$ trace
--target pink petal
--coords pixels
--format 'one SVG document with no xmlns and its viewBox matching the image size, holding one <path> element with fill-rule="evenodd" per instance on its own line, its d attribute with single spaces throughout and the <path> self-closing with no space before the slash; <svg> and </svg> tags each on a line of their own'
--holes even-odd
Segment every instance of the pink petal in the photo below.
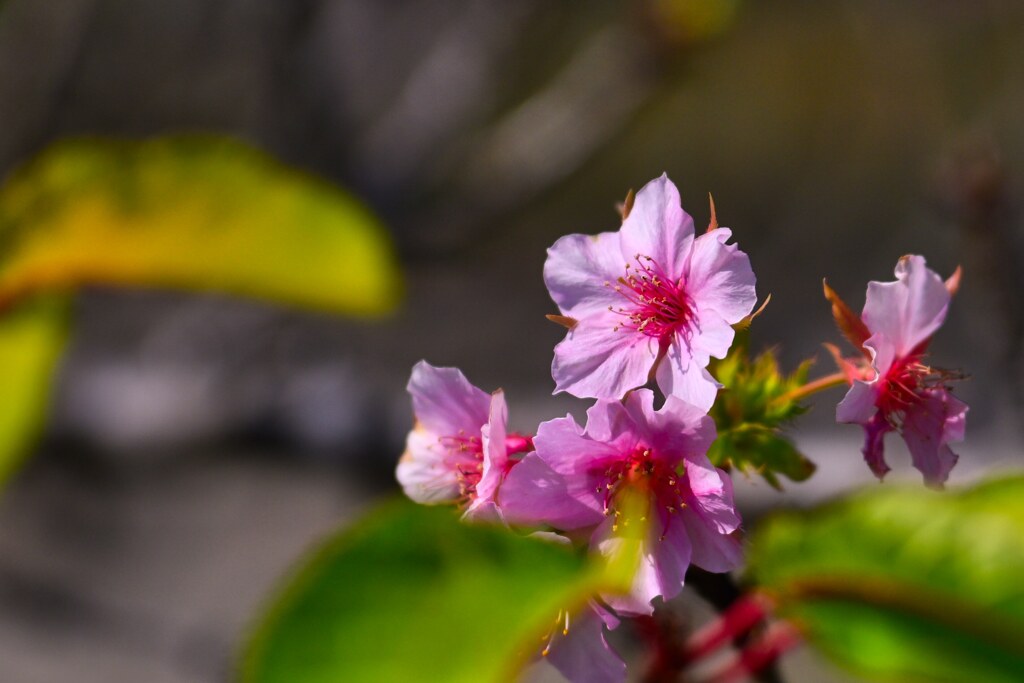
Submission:
<svg viewBox="0 0 1024 683">
<path fill-rule="evenodd" d="M 721 386 L 706 369 L 693 362 L 678 358 L 678 350 L 674 345 L 659 366 L 656 376 L 658 386 L 666 396 L 674 396 L 705 411 L 709 411 L 715 400 Z"/>
<path fill-rule="evenodd" d="M 624 406 L 634 425 L 634 430 L 640 440 L 653 448 L 656 455 L 665 460 L 675 464 L 690 456 L 703 456 L 716 438 L 715 424 L 705 411 L 674 396 L 668 396 L 661 410 L 655 411 L 653 407 L 653 393 L 648 390 L 638 390 L 631 393 Z"/>
<path fill-rule="evenodd" d="M 653 393 L 645 389 L 639 389 L 629 393 L 624 403 L 617 400 L 598 400 L 587 411 L 586 427 L 584 431 L 586 437 L 600 444 L 600 448 L 608 447 L 607 454 L 620 454 L 632 451 L 638 441 L 638 426 L 636 419 L 645 420 L 644 406 L 653 415 Z M 627 406 L 633 407 L 632 411 Z"/>
<path fill-rule="evenodd" d="M 713 466 L 708 458 L 703 454 L 689 456 L 685 462 L 685 470 L 692 496 L 684 502 L 711 528 L 723 534 L 731 533 L 739 527 L 741 522 L 735 506 L 731 479 L 725 472 Z"/>
<path fill-rule="evenodd" d="M 623 427 L 619 426 L 613 434 L 632 441 L 620 441 L 604 442 L 593 439 L 590 433 L 579 426 L 572 417 L 568 416 L 547 421 L 538 426 L 534 442 L 536 453 L 555 471 L 571 478 L 588 472 L 592 467 L 594 462 L 622 456 L 622 443 L 629 443 L 630 450 L 636 439 Z M 587 414 L 600 415 L 602 407 L 614 412 L 614 402 L 598 402 Z"/>
<path fill-rule="evenodd" d="M 869 352 L 875 377 L 869 381 L 855 380 L 843 400 L 836 406 L 836 422 L 864 424 L 871 420 L 877 411 L 876 406 L 880 389 L 880 379 L 885 377 L 894 363 L 896 350 L 895 346 L 884 333 L 875 333 L 863 345 Z"/>
<path fill-rule="evenodd" d="M 657 354 L 657 341 L 645 335 L 624 329 L 614 330 L 621 318 L 608 311 L 600 315 L 582 320 L 556 348 L 551 372 L 556 384 L 556 393 L 564 391 L 581 398 L 590 398 L 620 399 L 628 390 L 644 385 Z"/>
<path fill-rule="evenodd" d="M 692 358 L 700 367 L 706 367 L 711 357 L 724 358 L 729 351 L 735 336 L 735 329 L 716 311 L 702 308 L 701 304 L 697 304 L 694 318 L 686 333 L 680 332 L 675 335 L 672 346 L 680 348 L 681 358 Z"/>
<path fill-rule="evenodd" d="M 862 450 L 865 460 L 874 474 L 881 480 L 891 470 L 884 458 L 884 435 L 893 430 L 883 414 L 877 413 L 874 417 L 864 423 L 865 441 Z"/>
<path fill-rule="evenodd" d="M 396 476 L 407 496 L 414 501 L 423 504 L 434 504 L 454 501 L 459 497 L 460 491 L 455 471 L 445 463 L 447 452 L 438 441 L 437 435 L 419 427 L 410 432 L 407 438 L 407 447 L 397 467 Z"/>
<path fill-rule="evenodd" d="M 902 428 L 902 435 L 911 453 L 913 465 L 924 475 L 925 482 L 930 486 L 939 487 L 946 481 L 951 470 L 959 458 L 948 446 L 948 442 L 962 441 L 968 407 L 943 388 L 929 390 L 921 396 L 922 401 L 907 409 Z"/>
<path fill-rule="evenodd" d="M 618 279 L 624 275 L 627 260 L 621 252 L 619 232 L 606 232 L 594 236 L 577 234 L 562 237 L 549 249 L 544 268 L 544 279 L 551 296 L 563 314 L 580 319 L 596 313 L 606 311 L 608 306 L 621 304 L 622 297 L 612 289 Z"/>
<path fill-rule="evenodd" d="M 412 397 L 414 412 L 417 419 L 428 431 L 440 436 L 453 436 L 463 432 L 468 436 L 479 436 L 481 427 L 488 421 L 491 398 L 487 393 L 470 384 L 461 371 L 455 368 L 441 368 L 432 366 L 423 360 L 414 366 L 407 388 Z"/>
<path fill-rule="evenodd" d="M 702 517 L 688 508 L 683 510 L 673 523 L 681 521 L 684 525 L 692 546 L 691 562 L 709 572 L 722 573 L 731 571 L 742 565 L 743 557 L 741 543 L 731 535 L 721 533 L 709 526 Z"/>
<path fill-rule="evenodd" d="M 551 649 L 546 659 L 571 683 L 621 683 L 626 678 L 626 664 L 605 639 L 602 621 L 588 605 L 571 618 L 567 634 L 563 635 L 557 631 Z"/>
<path fill-rule="evenodd" d="M 720 228 L 695 238 L 685 282 L 688 295 L 695 301 L 701 310 L 714 310 L 730 324 L 738 322 L 752 311 L 756 303 L 755 278 L 748 256 L 735 245 L 725 244 L 731 236 L 731 230 Z"/>
<path fill-rule="evenodd" d="M 923 257 L 914 255 L 901 258 L 895 270 L 897 282 L 869 282 L 862 318 L 872 333 L 883 333 L 894 343 L 897 357 L 906 356 L 928 339 L 941 325 L 945 319 L 951 297 L 942 279 L 927 267 Z"/>
<path fill-rule="evenodd" d="M 586 477 L 578 477 L 573 480 L 577 485 L 570 491 L 568 479 L 555 471 L 535 453 L 529 453 L 510 471 L 498 494 L 499 504 L 505 519 L 511 524 L 528 525 L 548 524 L 559 529 L 569 530 L 593 526 L 604 519 L 603 504 L 589 485 L 583 483 Z"/>
<path fill-rule="evenodd" d="M 505 525 L 506 521 L 501 510 L 493 500 L 489 501 L 484 501 L 477 499 L 467 508 L 463 515 L 462 519 L 476 523 L 500 524 Z"/>
<path fill-rule="evenodd" d="M 876 401 L 877 395 L 875 385 L 861 380 L 855 380 L 845 396 L 836 407 L 836 422 L 845 423 L 866 424 L 877 413 Z"/>
<path fill-rule="evenodd" d="M 492 393 L 488 424 L 481 429 L 483 453 L 483 467 L 481 478 L 476 487 L 476 498 L 473 504 L 481 504 L 492 501 L 504 475 L 508 459 L 506 445 L 507 406 L 502 389 Z"/>
<path fill-rule="evenodd" d="M 663 528 L 658 515 L 651 514 L 652 523 L 650 531 L 642 549 L 640 563 L 630 591 L 627 595 L 602 595 L 603 600 L 620 614 L 653 614 L 653 599 L 660 596 L 667 601 L 680 594 L 691 557 L 691 545 L 684 524 L 670 524 L 667 529 Z M 613 518 L 609 518 L 596 529 L 591 539 L 591 545 L 607 556 L 615 552 L 623 541 L 612 530 Z"/>
<path fill-rule="evenodd" d="M 694 239 L 694 220 L 682 210 L 677 187 L 664 175 L 647 183 L 636 195 L 633 208 L 621 227 L 621 253 L 631 262 L 637 254 L 654 258 L 666 276 L 677 279 L 682 277 Z"/>
</svg>

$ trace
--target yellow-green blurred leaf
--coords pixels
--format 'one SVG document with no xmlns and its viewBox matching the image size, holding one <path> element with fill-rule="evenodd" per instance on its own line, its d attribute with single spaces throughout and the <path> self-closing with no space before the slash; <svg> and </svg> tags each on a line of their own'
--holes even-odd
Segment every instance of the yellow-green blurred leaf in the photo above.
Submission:
<svg viewBox="0 0 1024 683">
<path fill-rule="evenodd" d="M 503 527 L 460 524 L 453 509 L 418 506 L 403 501 L 388 505 L 324 544 L 287 585 L 244 650 L 241 679 L 245 683 L 332 683 L 336 681 L 436 681 L 473 683 L 510 680 L 520 665 L 539 655 L 559 610 L 580 607 L 595 591 L 609 589 L 608 568 L 592 562 L 560 544 L 518 536 Z"/>
<path fill-rule="evenodd" d="M 938 493 L 917 487 L 885 487 L 813 510 L 774 516 L 750 538 L 749 571 L 758 584 L 777 598 L 779 615 L 795 620 L 812 643 L 837 662 L 870 679 L 884 681 L 928 681 L 948 683 L 963 681 L 1014 682 L 1024 680 L 1024 517 L 1024 476 L 1017 475 L 983 484 L 961 493 Z"/>
<path fill-rule="evenodd" d="M 61 142 L 16 174 L 0 192 L 0 307 L 37 291 L 96 284 L 214 290 L 359 315 L 384 313 L 396 303 L 401 286 L 386 233 L 370 212 L 352 197 L 326 183 L 286 167 L 239 142 L 211 137 L 180 137 L 138 142 L 83 140 Z"/>
<path fill-rule="evenodd" d="M 4 482 L 19 463 L 40 426 L 46 409 L 54 366 L 65 342 L 67 303 L 63 298 L 41 298 L 27 302 L 0 318 L 0 417 L 0 483 Z"/>
</svg>

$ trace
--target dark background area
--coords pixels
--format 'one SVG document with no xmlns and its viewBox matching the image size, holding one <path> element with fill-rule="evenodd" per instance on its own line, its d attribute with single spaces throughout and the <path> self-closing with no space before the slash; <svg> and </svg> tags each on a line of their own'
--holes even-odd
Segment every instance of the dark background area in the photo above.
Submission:
<svg viewBox="0 0 1024 683">
<path fill-rule="evenodd" d="M 261 597 L 309 543 L 387 491 L 411 416 L 403 386 L 415 361 L 458 366 L 483 389 L 506 388 L 514 426 L 524 430 L 584 403 L 551 395 L 550 351 L 562 334 L 542 317 L 554 309 L 540 280 L 545 250 L 560 234 L 616 229 L 615 201 L 667 170 L 699 227 L 708 220 L 707 192 L 757 272 L 759 295 L 774 298 L 753 329 L 754 346 L 777 345 L 787 366 L 817 354 L 819 375 L 833 371 L 820 343 L 839 341 L 820 291 L 823 276 L 859 311 L 867 279 L 889 279 L 899 255 L 920 252 L 944 276 L 962 263 L 965 283 L 933 348 L 934 363 L 971 374 L 957 391 L 971 406 L 968 441 L 953 483 L 1019 460 L 1015 452 L 1022 381 L 1021 192 L 1024 162 L 1024 3 L 942 0 L 541 2 L 322 0 L 135 0 L 8 0 L 0 5 L 0 172 L 9 172 L 59 138 L 74 135 L 139 137 L 194 130 L 228 133 L 349 189 L 373 207 L 389 226 L 405 274 L 407 294 L 399 312 L 384 321 L 353 321 L 221 297 L 135 291 L 89 291 L 77 298 L 75 335 L 59 374 L 45 437 L 36 456 L 0 497 L 0 678 L 6 681 L 217 681 L 230 677 L 232 649 Z M 748 522 L 769 507 L 812 499 L 870 479 L 860 459 L 857 428 L 832 425 L 833 392 L 800 424 L 799 441 L 822 468 L 816 478 L 779 495 L 748 481 Z M 905 455 L 893 446 L 895 472 L 910 475 Z"/>
</svg>

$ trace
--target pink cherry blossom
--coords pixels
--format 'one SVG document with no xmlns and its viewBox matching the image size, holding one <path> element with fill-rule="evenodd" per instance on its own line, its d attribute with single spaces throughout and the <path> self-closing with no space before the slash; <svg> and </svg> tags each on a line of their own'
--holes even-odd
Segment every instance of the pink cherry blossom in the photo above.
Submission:
<svg viewBox="0 0 1024 683">
<path fill-rule="evenodd" d="M 881 478 L 890 470 L 884 458 L 883 436 L 890 431 L 899 431 L 908 447 L 914 467 L 921 471 L 927 484 L 938 487 L 945 482 L 958 457 L 947 444 L 963 440 L 968 407 L 949 392 L 948 381 L 953 374 L 929 366 L 926 362 L 928 342 L 946 318 L 951 296 L 946 284 L 935 272 L 929 269 L 922 256 L 905 256 L 896 264 L 896 282 L 870 282 L 861 318 L 870 336 L 862 343 L 870 358 L 870 368 L 864 368 L 836 409 L 837 422 L 862 424 L 865 431 L 864 457 L 875 475 Z"/>
<path fill-rule="evenodd" d="M 595 601 L 589 601 L 586 606 L 574 614 L 568 610 L 560 611 L 550 633 L 546 635 L 542 655 L 571 683 L 620 683 L 626 679 L 626 664 L 605 638 L 605 629 L 613 629 L 618 626 L 619 620 Z"/>
<path fill-rule="evenodd" d="M 425 504 L 456 503 L 465 506 L 467 518 L 497 519 L 501 516 L 494 498 L 502 479 L 515 461 L 510 457 L 533 448 L 530 438 L 507 433 L 507 408 L 502 390 L 488 394 L 469 383 L 457 368 L 437 368 L 421 360 L 414 368 L 407 388 L 412 397 L 416 424 L 407 439 L 407 447 L 398 465 L 396 475 L 406 494 L 414 501 Z"/>
<path fill-rule="evenodd" d="M 750 313 L 756 301 L 755 280 L 747 255 L 728 242 L 732 231 L 722 227 L 695 237 L 693 220 L 681 207 L 677 187 L 664 175 L 642 187 L 619 232 L 606 232 L 594 236 L 575 234 L 561 238 L 549 249 L 543 275 L 551 296 L 572 327 L 565 339 L 556 346 L 552 370 L 557 392 L 564 391 L 580 397 L 619 399 L 629 390 L 644 385 L 655 366 L 658 385 L 666 395 L 675 395 L 706 411 L 711 407 L 719 386 L 706 369 L 711 357 L 724 358 L 734 338 L 733 325 Z"/>
<path fill-rule="evenodd" d="M 585 430 L 570 416 L 541 423 L 535 441 L 536 448 L 511 471 L 498 496 L 507 521 L 519 524 L 546 524 L 563 531 L 589 535 L 590 548 L 609 556 L 623 539 L 620 529 L 622 495 L 629 491 L 642 495 L 649 506 L 645 516 L 647 534 L 641 541 L 641 563 L 629 595 L 604 597 L 610 606 L 623 613 L 650 614 L 654 597 L 672 598 L 680 592 L 690 562 L 710 571 L 725 572 L 737 566 L 741 560 L 739 543 L 730 535 L 740 526 L 729 477 L 711 464 L 705 455 L 716 434 L 713 421 L 702 410 L 671 396 L 660 411 L 654 411 L 652 391 L 638 390 L 630 393 L 624 401 L 598 401 L 589 411 Z"/>
<path fill-rule="evenodd" d="M 611 630 L 617 628 L 620 622 L 617 617 L 595 600 L 588 600 L 586 604 L 578 610 L 568 609 L 559 610 L 552 625 L 542 638 L 539 654 L 557 669 L 571 683 L 620 683 L 625 680 L 626 664 L 605 638 L 605 629 Z M 568 545 L 572 542 L 564 536 L 550 532 L 540 531 L 529 535 L 552 543 Z"/>
</svg>

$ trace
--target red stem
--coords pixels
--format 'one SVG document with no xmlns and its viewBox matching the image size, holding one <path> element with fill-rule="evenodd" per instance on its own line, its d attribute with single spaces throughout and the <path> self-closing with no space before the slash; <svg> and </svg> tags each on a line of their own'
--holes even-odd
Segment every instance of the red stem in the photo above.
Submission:
<svg viewBox="0 0 1024 683">
<path fill-rule="evenodd" d="M 772 664 L 783 654 L 802 642 L 801 634 L 790 623 L 778 622 L 769 627 L 765 634 L 742 651 L 738 657 L 707 679 L 706 683 L 734 683 L 756 674 Z"/>
<path fill-rule="evenodd" d="M 713 622 L 704 627 L 691 636 L 683 648 L 685 661 L 699 660 L 724 645 L 732 642 L 739 636 L 747 632 L 763 619 L 772 606 L 772 602 L 765 594 L 753 593 L 738 599 Z"/>
</svg>

